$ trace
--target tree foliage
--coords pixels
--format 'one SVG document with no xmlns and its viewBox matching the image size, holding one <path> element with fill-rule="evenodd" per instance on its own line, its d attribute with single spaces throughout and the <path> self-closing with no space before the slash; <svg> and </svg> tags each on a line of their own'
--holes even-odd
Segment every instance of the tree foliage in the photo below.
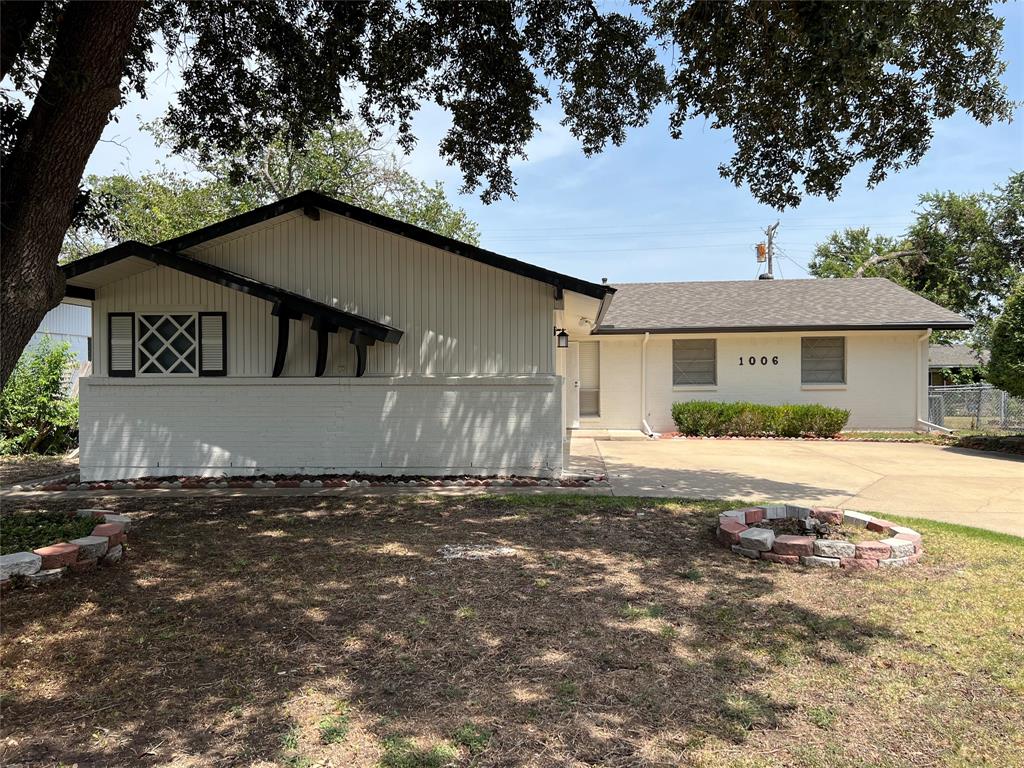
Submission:
<svg viewBox="0 0 1024 768">
<path fill-rule="evenodd" d="M 164 170 L 137 178 L 121 175 L 87 177 L 88 202 L 65 240 L 62 261 L 72 260 L 128 239 L 154 244 L 310 188 L 361 207 L 473 244 L 479 243 L 479 231 L 464 210 L 451 204 L 440 183 L 428 184 L 412 176 L 386 146 L 375 145 L 355 128 L 328 128 L 316 132 L 305 147 L 292 147 L 280 136 L 264 149 L 259 163 L 250 166 L 239 155 L 212 155 L 205 161 L 199 153 L 188 153 L 195 171 L 187 173 Z M 167 133 L 158 125 L 150 126 L 158 139 L 166 139 Z"/>
<path fill-rule="evenodd" d="M 1011 296 L 1007 299 L 1004 310 L 994 324 L 992 332 L 991 357 L 988 368 L 987 377 L 991 384 L 1015 396 L 1024 397 L 1024 279 L 1020 279 Z"/>
<path fill-rule="evenodd" d="M 68 371 L 75 363 L 75 358 L 67 342 L 54 343 L 45 335 L 40 343 L 23 354 L 9 380 L 0 394 L 0 454 L 40 453 L 61 453 L 77 445 L 78 425 L 78 401 L 70 396 Z"/>
<path fill-rule="evenodd" d="M 817 247 L 809 266 L 810 272 L 817 277 L 885 277 L 975 321 L 978 325 L 975 338 L 985 347 L 993 321 L 1016 282 L 1024 273 L 1024 172 L 1018 172 L 994 192 L 962 195 L 951 192 L 925 194 L 920 197 L 915 221 L 901 237 L 872 236 L 868 228 L 849 229 L 834 233 Z"/>
<path fill-rule="evenodd" d="M 855 163 L 869 165 L 869 186 L 921 158 L 932 142 L 932 122 L 962 110 L 983 124 L 1010 118 L 1013 106 L 1002 83 L 1002 21 L 994 11 L 994 0 L 798 3 L 755 0 L 634 0 L 627 6 L 600 7 L 591 0 L 507 0 L 503 2 L 271 0 L 124 0 L 104 3 L 51 0 L 43 3 L 4 2 L 0 22 L 0 78 L 11 85 L 0 92 L 0 201 L 3 224 L 0 307 L 7 321 L 0 330 L 0 381 L 5 381 L 40 318 L 61 298 L 63 280 L 55 267 L 62 240 L 82 202 L 78 192 L 85 165 L 112 113 L 133 92 L 145 96 L 147 74 L 171 60 L 180 71 L 182 84 L 165 116 L 175 152 L 197 152 L 204 162 L 237 154 L 252 166 L 275 139 L 304 148 L 321 127 L 361 121 L 374 141 L 392 128 L 402 149 L 414 146 L 413 117 L 423 102 L 434 102 L 451 116 L 451 125 L 437 147 L 441 157 L 460 168 L 466 191 L 478 189 L 486 202 L 515 192 L 511 165 L 538 130 L 535 112 L 558 95 L 568 128 L 588 154 L 625 141 L 629 129 L 645 124 L 658 106 L 668 106 L 670 135 L 681 138 L 694 118 L 731 134 L 737 150 L 719 172 L 763 202 L 778 207 L 796 205 L 804 194 L 835 196 Z"/>
<path fill-rule="evenodd" d="M 176 151 L 242 154 L 252 161 L 284 131 L 289 145 L 302 146 L 323 126 L 360 118 L 376 138 L 385 126 L 395 126 L 403 148 L 415 144 L 412 120 L 422 101 L 432 101 L 449 111 L 453 121 L 439 148 L 442 156 L 461 167 L 467 190 L 483 185 L 485 200 L 514 191 L 509 160 L 522 155 L 538 126 L 532 114 L 557 91 L 568 126 L 589 154 L 625 140 L 629 128 L 642 125 L 660 103 L 671 106 L 670 130 L 680 138 L 688 121 L 696 117 L 731 132 L 738 149 L 721 173 L 771 205 L 796 205 L 802 193 L 836 195 L 843 178 L 858 161 L 871 164 L 869 184 L 920 159 L 932 140 L 931 121 L 962 109 L 983 123 L 1010 118 L 1012 106 L 1001 83 L 1002 22 L 987 1 L 864 3 L 705 2 L 700 0 L 636 0 L 626 9 L 596 7 L 590 0 L 490 2 L 319 2 L 315 0 L 208 0 L 202 3 L 156 0 L 141 11 L 125 68 L 124 90 L 145 94 L 145 75 L 158 64 L 154 44 L 181 63 L 183 86 L 166 116 Z M 15 86 L 31 99 L 43 78 L 63 17 L 64 2 L 50 2 L 8 65 Z M 3 136 L 14 144 L 23 103 L 8 97 Z"/>
</svg>

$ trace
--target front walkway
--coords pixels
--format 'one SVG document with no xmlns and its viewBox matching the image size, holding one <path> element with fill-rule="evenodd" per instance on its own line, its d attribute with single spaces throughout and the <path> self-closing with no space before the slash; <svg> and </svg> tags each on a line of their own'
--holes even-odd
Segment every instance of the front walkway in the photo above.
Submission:
<svg viewBox="0 0 1024 768">
<path fill-rule="evenodd" d="M 1024 457 L 923 444 L 822 441 L 748 440 L 665 440 L 638 442 L 597 441 L 577 438 L 572 442 L 573 455 L 602 457 L 614 495 L 671 496 L 698 498 L 733 498 L 751 501 L 789 501 L 799 504 L 821 504 L 858 510 L 914 516 L 984 528 L 1024 536 Z"/>
</svg>

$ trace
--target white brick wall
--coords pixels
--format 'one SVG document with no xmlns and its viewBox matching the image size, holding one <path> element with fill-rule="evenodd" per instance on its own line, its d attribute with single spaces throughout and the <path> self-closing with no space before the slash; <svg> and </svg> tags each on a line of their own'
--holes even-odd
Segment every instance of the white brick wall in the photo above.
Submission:
<svg viewBox="0 0 1024 768">
<path fill-rule="evenodd" d="M 672 403 L 691 400 L 748 401 L 772 404 L 818 403 L 851 410 L 848 429 L 884 429 L 913 430 L 916 426 L 919 406 L 926 405 L 926 353 L 923 357 L 920 331 L 879 332 L 850 332 L 842 333 L 744 333 L 677 336 L 652 334 L 647 349 L 647 419 L 653 430 L 666 431 L 675 429 L 671 416 Z M 601 342 L 601 418 L 583 422 L 582 427 L 636 429 L 641 427 L 639 365 L 642 336 L 596 336 Z M 843 385 L 801 385 L 801 336 L 846 336 L 847 381 Z M 675 387 L 672 382 L 672 338 L 717 338 L 717 385 L 704 387 Z M 756 365 L 747 364 L 750 355 L 755 357 Z M 769 365 L 759 364 L 762 357 L 768 358 Z M 771 364 L 772 357 L 778 357 L 778 364 Z M 739 365 L 740 356 L 746 364 Z"/>
<path fill-rule="evenodd" d="M 81 390 L 81 474 L 83 481 L 166 475 L 238 475 L 267 473 L 470 474 L 522 474 L 557 477 L 562 467 L 561 382 L 556 376 L 502 376 L 498 377 L 431 377 L 310 379 L 83 379 Z"/>
</svg>

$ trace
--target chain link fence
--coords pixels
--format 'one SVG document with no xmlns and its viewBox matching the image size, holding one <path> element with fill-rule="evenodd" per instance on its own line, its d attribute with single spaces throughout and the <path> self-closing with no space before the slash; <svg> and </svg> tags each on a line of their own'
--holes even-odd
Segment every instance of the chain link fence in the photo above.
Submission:
<svg viewBox="0 0 1024 768">
<path fill-rule="evenodd" d="M 1016 430 L 1024 427 L 1024 399 L 1013 397 L 1003 391 L 987 385 L 929 386 L 929 421 L 936 425 L 956 430 Z"/>
</svg>

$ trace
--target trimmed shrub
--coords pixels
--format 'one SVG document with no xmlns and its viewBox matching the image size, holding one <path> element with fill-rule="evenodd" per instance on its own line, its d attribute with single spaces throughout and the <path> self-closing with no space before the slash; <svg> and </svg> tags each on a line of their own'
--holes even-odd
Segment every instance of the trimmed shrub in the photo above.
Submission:
<svg viewBox="0 0 1024 768">
<path fill-rule="evenodd" d="M 817 404 L 799 405 L 769 405 L 745 402 L 725 403 L 706 401 L 690 401 L 673 403 L 672 416 L 680 433 L 687 435 L 706 436 L 732 436 L 831 437 L 839 433 L 845 426 L 849 417 L 849 411 Z"/>
<path fill-rule="evenodd" d="M 78 400 L 70 397 L 67 373 L 75 358 L 67 343 L 54 344 L 47 336 L 41 342 L 23 354 L 0 396 L 0 454 L 42 453 L 62 453 L 77 445 L 78 431 Z"/>
</svg>

